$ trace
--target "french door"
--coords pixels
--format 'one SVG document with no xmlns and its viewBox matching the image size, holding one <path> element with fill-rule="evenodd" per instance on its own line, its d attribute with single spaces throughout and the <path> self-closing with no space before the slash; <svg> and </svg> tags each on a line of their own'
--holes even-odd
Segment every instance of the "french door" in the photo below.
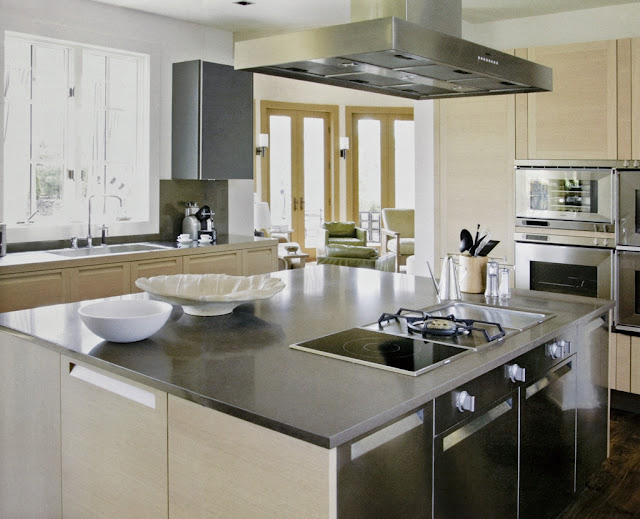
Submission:
<svg viewBox="0 0 640 519">
<path fill-rule="evenodd" d="M 266 115 L 266 130 L 269 135 L 268 161 L 263 179 L 266 184 L 266 189 L 271 212 L 272 228 L 293 229 L 291 240 L 299 243 L 302 250 L 314 257 L 318 236 L 318 232 L 330 211 L 331 159 L 331 141 L 330 137 L 331 119 L 330 112 L 303 109 L 275 108 L 268 108 L 262 113 Z"/>
<path fill-rule="evenodd" d="M 379 242 L 380 214 L 381 208 L 414 208 L 415 203 L 414 160 L 414 126 L 412 109 L 377 109 L 369 107 L 347 109 L 347 125 L 350 121 L 353 155 L 351 165 L 351 218 L 368 231 L 368 241 Z"/>
</svg>

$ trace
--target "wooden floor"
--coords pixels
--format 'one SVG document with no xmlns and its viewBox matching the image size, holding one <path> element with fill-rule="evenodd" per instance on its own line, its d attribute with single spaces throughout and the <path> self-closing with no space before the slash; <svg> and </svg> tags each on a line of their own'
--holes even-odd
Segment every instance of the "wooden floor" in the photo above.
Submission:
<svg viewBox="0 0 640 519">
<path fill-rule="evenodd" d="M 640 519 L 640 415 L 612 409 L 611 414 L 611 446 L 610 457 L 605 462 L 599 471 L 593 475 L 587 486 L 579 495 L 576 501 L 559 515 L 557 519 Z"/>
</svg>

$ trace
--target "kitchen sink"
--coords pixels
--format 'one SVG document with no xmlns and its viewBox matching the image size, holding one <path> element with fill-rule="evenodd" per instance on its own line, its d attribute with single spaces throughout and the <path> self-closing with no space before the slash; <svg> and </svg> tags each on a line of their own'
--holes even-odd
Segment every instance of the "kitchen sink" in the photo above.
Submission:
<svg viewBox="0 0 640 519">
<path fill-rule="evenodd" d="M 60 256 L 71 257 L 85 257 L 106 255 L 139 252 L 145 252 L 170 249 L 169 247 L 145 243 L 132 243 L 128 244 L 118 244 L 103 246 L 97 246 L 89 248 L 67 249 L 55 250 L 47 251 L 48 253 Z"/>
<path fill-rule="evenodd" d="M 480 321 L 495 322 L 499 323 L 504 327 L 521 331 L 536 325 L 554 317 L 554 314 L 546 314 L 527 310 L 496 307 L 486 305 L 453 301 L 432 307 L 425 310 L 428 313 L 435 316 L 445 316 L 452 315 L 459 319 L 471 319 Z"/>
</svg>

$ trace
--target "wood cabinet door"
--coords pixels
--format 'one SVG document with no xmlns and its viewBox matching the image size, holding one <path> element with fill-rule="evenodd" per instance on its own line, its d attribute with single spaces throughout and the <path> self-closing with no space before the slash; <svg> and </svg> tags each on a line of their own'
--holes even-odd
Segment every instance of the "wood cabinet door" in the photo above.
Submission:
<svg viewBox="0 0 640 519">
<path fill-rule="evenodd" d="M 617 87 L 618 101 L 618 159 L 640 161 L 640 38 L 626 38 L 617 41 L 618 83 Z"/>
<path fill-rule="evenodd" d="M 70 292 L 70 280 L 69 271 L 65 269 L 52 270 L 4 275 L 0 276 L 0 312 L 4 312 L 69 302 Z"/>
<path fill-rule="evenodd" d="M 181 274 L 183 271 L 183 262 L 181 257 L 170 257 L 152 260 L 131 262 L 130 266 L 131 272 L 131 293 L 142 292 L 134 283 L 138 278 L 145 277 L 149 278 L 153 276 Z"/>
<path fill-rule="evenodd" d="M 243 275 L 242 256 L 240 251 L 230 251 L 225 253 L 205 254 L 185 256 L 183 262 L 185 274 L 205 274 L 214 273 L 218 274 L 239 275 Z"/>
<path fill-rule="evenodd" d="M 515 149 L 514 138 L 514 95 L 455 99 L 438 102 L 436 111 L 438 130 L 437 144 L 439 171 L 440 197 L 438 201 L 440 218 L 438 258 L 459 251 L 460 230 L 466 228 L 475 234 L 477 224 L 491 231 L 493 238 L 501 242 L 491 255 L 506 257 L 509 264 L 513 262 L 514 199 L 514 174 L 513 165 Z"/>
<path fill-rule="evenodd" d="M 213 518 L 228 519 L 258 517 L 336 519 L 336 449 L 328 450 L 170 395 L 168 416 L 169 458 L 169 506 L 171 519 Z"/>
<path fill-rule="evenodd" d="M 61 506 L 60 409 L 60 355 L 3 331 L 0 335 L 0 412 L 2 416 L 0 428 L 0 518 L 60 518 L 62 514 Z"/>
<path fill-rule="evenodd" d="M 71 301 L 77 301 L 116 296 L 126 294 L 130 292 L 130 264 L 128 263 L 113 263 L 101 265 L 78 267 L 71 269 Z"/>
<path fill-rule="evenodd" d="M 62 460 L 62 503 L 65 517 L 74 518 L 166 518 L 168 514 L 167 495 L 167 397 L 165 393 L 62 356 L 61 374 Z"/>
<path fill-rule="evenodd" d="M 599 41 L 584 43 L 568 44 L 528 49 L 528 59 L 553 68 L 553 92 L 527 94 L 527 127 L 528 156 L 516 158 L 534 159 L 617 159 L 617 72 L 616 41 Z"/>
<path fill-rule="evenodd" d="M 244 275 L 248 275 L 263 274 L 276 271 L 278 266 L 277 261 L 277 247 L 269 247 L 271 248 L 251 249 L 244 250 L 244 264 L 245 268 Z"/>
</svg>

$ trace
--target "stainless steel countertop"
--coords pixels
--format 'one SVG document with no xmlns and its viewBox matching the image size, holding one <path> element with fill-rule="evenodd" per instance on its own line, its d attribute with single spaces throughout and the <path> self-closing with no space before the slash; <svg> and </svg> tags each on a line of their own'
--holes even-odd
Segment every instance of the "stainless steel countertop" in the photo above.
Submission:
<svg viewBox="0 0 640 519">
<path fill-rule="evenodd" d="M 271 299 L 242 305 L 229 315 L 216 317 L 196 317 L 185 314 L 176 306 L 166 325 L 149 339 L 132 344 L 117 344 L 104 341 L 90 332 L 77 316 L 77 309 L 85 303 L 73 303 L 0 314 L 0 326 L 32 336 L 34 342 L 92 365 L 181 397 L 326 448 L 333 448 L 398 418 L 459 385 L 511 360 L 574 325 L 584 323 L 609 311 L 614 302 L 515 290 L 507 306 L 556 314 L 555 318 L 416 378 L 291 349 L 290 344 L 376 321 L 383 311 L 395 311 L 398 307 L 423 309 L 437 303 L 431 279 L 364 269 L 323 265 L 273 273 L 285 281 L 286 288 Z M 485 303 L 485 296 L 465 295 L 464 300 Z M 146 298 L 147 294 L 131 294 L 121 299 Z"/>
</svg>

